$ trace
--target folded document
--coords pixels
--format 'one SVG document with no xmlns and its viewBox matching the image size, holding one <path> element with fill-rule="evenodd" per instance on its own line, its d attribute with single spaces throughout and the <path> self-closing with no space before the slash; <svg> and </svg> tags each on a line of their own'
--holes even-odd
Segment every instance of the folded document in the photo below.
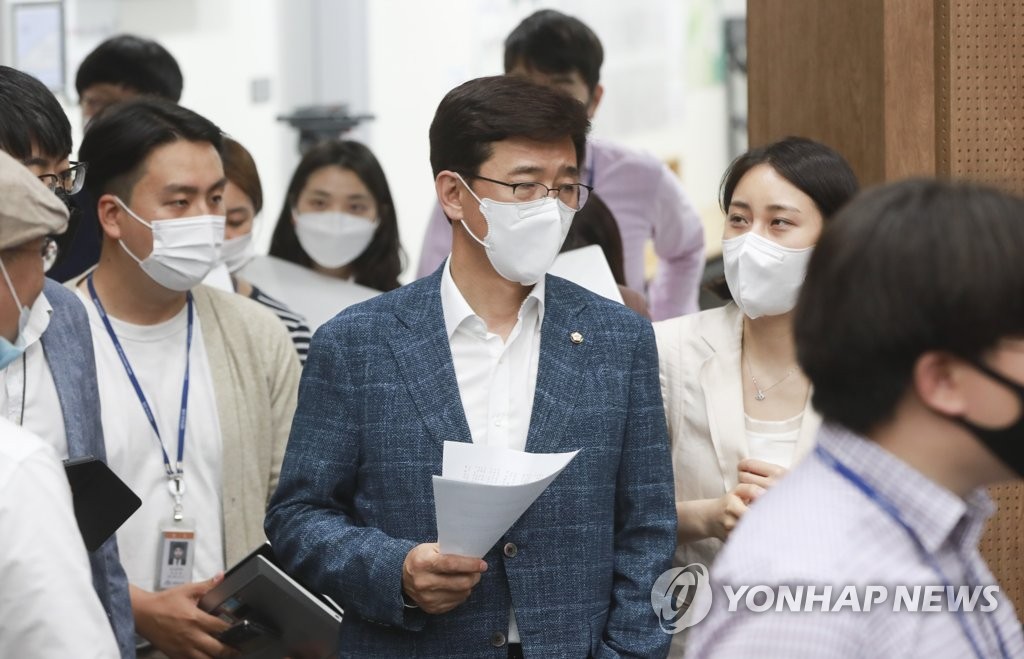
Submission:
<svg viewBox="0 0 1024 659">
<path fill-rule="evenodd" d="M 442 553 L 482 558 L 566 467 L 579 451 L 553 454 L 537 454 L 463 442 L 445 442 L 441 476 L 433 476 L 433 482 L 439 546 Z"/>
</svg>

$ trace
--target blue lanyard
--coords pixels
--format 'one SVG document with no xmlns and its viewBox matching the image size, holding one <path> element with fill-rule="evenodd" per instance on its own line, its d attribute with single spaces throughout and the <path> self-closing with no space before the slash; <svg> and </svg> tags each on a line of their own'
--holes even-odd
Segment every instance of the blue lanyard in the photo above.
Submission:
<svg viewBox="0 0 1024 659">
<path fill-rule="evenodd" d="M 910 537 L 933 571 L 938 575 L 947 591 L 953 587 L 942 570 L 935 556 L 927 550 L 916 531 L 906 522 L 895 504 L 869 484 L 857 473 L 841 462 L 823 447 L 819 443 L 815 448 L 815 453 L 823 462 L 856 487 L 895 521 Z M 959 623 L 976 656 L 980 659 L 986 659 L 967 621 L 964 611 L 959 606 L 955 612 Z M 997 624 L 993 621 L 992 625 L 998 642 L 1001 654 L 1006 659 L 1010 659 Z M 969 564 L 965 566 L 969 581 L 974 581 Z"/>
<path fill-rule="evenodd" d="M 175 500 L 174 517 L 177 522 L 182 520 L 182 497 L 184 492 L 183 475 L 183 460 L 185 440 L 190 374 L 190 351 L 193 333 L 193 301 L 191 293 L 187 293 L 187 321 L 186 366 L 184 376 L 178 427 L 177 462 L 172 466 L 152 410 L 122 346 L 114 330 L 107 314 L 96 292 L 92 274 L 86 279 L 90 296 L 113 344 L 159 443 L 171 493 Z"/>
</svg>

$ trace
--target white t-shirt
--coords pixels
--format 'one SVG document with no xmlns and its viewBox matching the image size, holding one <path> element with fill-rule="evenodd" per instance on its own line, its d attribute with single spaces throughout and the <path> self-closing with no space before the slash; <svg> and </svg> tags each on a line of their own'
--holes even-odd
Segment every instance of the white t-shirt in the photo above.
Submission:
<svg viewBox="0 0 1024 659">
<path fill-rule="evenodd" d="M 745 421 L 749 452 L 749 457 L 781 466 L 788 469 L 792 466 L 800 433 L 803 416 L 802 412 L 792 418 L 780 421 L 766 421 L 755 419 L 745 414 Z"/>
<path fill-rule="evenodd" d="M 160 526 L 169 522 L 174 508 L 159 443 L 124 367 L 94 305 L 86 292 L 78 290 L 89 315 L 97 366 L 97 373 L 108 464 L 142 499 L 142 505 L 117 532 L 120 556 L 130 584 L 153 591 L 159 576 Z M 199 317 L 195 314 L 191 350 L 191 366 L 184 453 L 184 516 L 195 521 L 196 540 L 193 581 L 208 579 L 224 569 L 222 514 L 222 444 L 215 394 Z M 172 467 L 176 459 L 187 336 L 187 304 L 172 320 L 144 327 L 109 318 L 153 412 Z"/>
<path fill-rule="evenodd" d="M 40 293 L 30 312 L 29 321 L 24 332 L 27 347 L 23 355 L 0 371 L 0 416 L 24 428 L 40 438 L 52 447 L 59 458 L 65 459 L 69 456 L 63 415 L 51 370 L 46 360 L 40 340 L 48 326 L 53 310 L 44 294 Z"/>
<path fill-rule="evenodd" d="M 0 572 L 3 586 L 0 590 L 0 657 L 67 658 L 115 658 L 120 656 L 110 623 L 94 590 L 86 550 L 74 516 L 68 482 L 56 455 L 42 440 L 5 419 L 0 417 Z"/>
</svg>

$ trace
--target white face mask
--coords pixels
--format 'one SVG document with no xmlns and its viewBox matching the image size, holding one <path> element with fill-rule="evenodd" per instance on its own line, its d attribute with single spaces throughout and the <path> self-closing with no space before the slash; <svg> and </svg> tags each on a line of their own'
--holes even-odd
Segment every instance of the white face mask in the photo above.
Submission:
<svg viewBox="0 0 1024 659">
<path fill-rule="evenodd" d="M 300 244 L 313 261 L 324 268 L 332 269 L 347 265 L 360 256 L 370 244 L 378 227 L 378 222 L 358 216 L 336 211 L 298 213 L 293 211 L 296 234 Z"/>
<path fill-rule="evenodd" d="M 221 249 L 221 262 L 227 267 L 229 272 L 233 273 L 245 266 L 251 260 L 255 257 L 255 253 L 252 241 L 252 232 L 233 238 L 224 240 Z"/>
<path fill-rule="evenodd" d="M 150 255 L 141 260 L 131 252 L 123 242 L 119 240 L 121 246 L 157 284 L 169 289 L 181 292 L 188 291 L 200 283 L 219 260 L 224 231 L 225 217 L 221 215 L 204 215 L 178 219 L 145 221 L 128 208 L 126 204 L 118 198 L 114 197 L 118 204 L 133 218 L 153 231 L 153 245 Z"/>
<path fill-rule="evenodd" d="M 756 234 L 750 232 L 723 241 L 723 258 L 726 281 L 733 299 L 746 316 L 752 319 L 764 316 L 780 315 L 791 311 L 795 306 L 804 278 L 813 247 L 798 249 L 787 248 Z"/>
<path fill-rule="evenodd" d="M 482 245 L 494 270 L 505 279 L 529 286 L 537 283 L 552 266 L 570 229 L 575 212 L 559 200 L 546 197 L 528 202 L 508 203 L 479 198 L 458 174 L 456 174 L 480 205 L 480 210 L 487 222 L 488 232 L 482 240 L 474 235 L 465 222 L 461 223 L 469 235 Z"/>
</svg>

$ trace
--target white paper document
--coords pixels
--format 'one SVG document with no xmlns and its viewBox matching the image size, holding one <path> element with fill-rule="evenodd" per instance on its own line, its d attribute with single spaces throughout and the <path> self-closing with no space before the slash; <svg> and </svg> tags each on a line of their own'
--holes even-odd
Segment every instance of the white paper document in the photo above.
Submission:
<svg viewBox="0 0 1024 659">
<path fill-rule="evenodd" d="M 550 274 L 564 278 L 597 294 L 623 304 L 623 299 L 607 261 L 601 248 L 595 244 L 559 254 L 549 271 Z"/>
<path fill-rule="evenodd" d="M 579 451 L 551 454 L 537 454 L 463 442 L 445 442 L 441 476 L 434 476 L 433 481 L 440 553 L 482 558 L 572 460 Z"/>
</svg>

